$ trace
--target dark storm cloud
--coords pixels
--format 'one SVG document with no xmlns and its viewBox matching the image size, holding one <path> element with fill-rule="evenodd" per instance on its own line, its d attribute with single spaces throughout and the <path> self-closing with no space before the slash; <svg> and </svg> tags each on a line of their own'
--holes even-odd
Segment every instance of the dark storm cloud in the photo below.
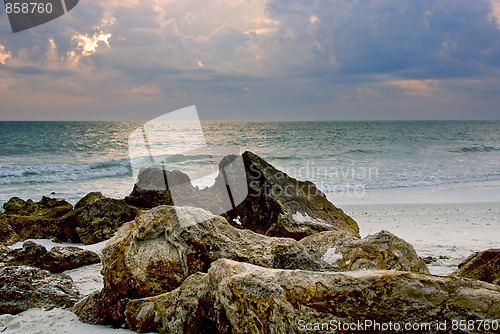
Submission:
<svg viewBox="0 0 500 334">
<path fill-rule="evenodd" d="M 469 76 L 483 73 L 486 66 L 498 66 L 500 55 L 500 34 L 495 21 L 491 17 L 491 2 L 483 0 L 472 1 L 456 0 L 418 0 L 353 1 L 347 0 L 325 1 L 269 0 L 267 7 L 268 13 L 282 23 L 279 42 L 284 43 L 297 43 L 296 48 L 304 44 L 304 40 L 314 38 L 320 46 L 314 52 L 314 64 L 336 70 L 344 74 L 359 74 L 374 73 L 395 74 L 402 77 L 421 78 L 429 77 L 436 78 Z M 316 28 L 311 34 L 304 34 L 313 16 Z M 294 34 L 294 38 L 286 38 Z"/>
</svg>

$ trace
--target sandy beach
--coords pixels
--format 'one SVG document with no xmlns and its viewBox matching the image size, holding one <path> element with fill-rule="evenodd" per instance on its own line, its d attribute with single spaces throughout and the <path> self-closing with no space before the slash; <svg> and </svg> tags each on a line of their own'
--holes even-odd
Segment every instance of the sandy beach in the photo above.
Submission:
<svg viewBox="0 0 500 334">
<path fill-rule="evenodd" d="M 490 248 L 500 248 L 500 181 L 489 181 L 466 184 L 456 184 L 405 189 L 386 189 L 368 190 L 361 196 L 339 196 L 339 194 L 329 194 L 328 198 L 336 205 L 341 208 L 359 224 L 361 237 L 375 233 L 383 229 L 389 231 L 411 243 L 421 257 L 434 257 L 437 261 L 428 265 L 432 275 L 448 275 L 456 269 L 458 264 L 472 253 Z"/>
</svg>

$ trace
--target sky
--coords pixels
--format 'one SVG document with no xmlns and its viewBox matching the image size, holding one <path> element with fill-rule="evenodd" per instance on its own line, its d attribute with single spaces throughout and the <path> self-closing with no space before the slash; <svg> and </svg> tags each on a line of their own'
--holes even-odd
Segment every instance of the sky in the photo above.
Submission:
<svg viewBox="0 0 500 334">
<path fill-rule="evenodd" d="M 0 120 L 148 120 L 169 112 L 195 104 L 201 119 L 224 120 L 368 120 L 441 119 L 500 119 L 500 0 L 204 0 L 80 0 L 79 4 L 68 13 L 43 25 L 13 34 L 5 10 L 0 9 Z"/>
</svg>

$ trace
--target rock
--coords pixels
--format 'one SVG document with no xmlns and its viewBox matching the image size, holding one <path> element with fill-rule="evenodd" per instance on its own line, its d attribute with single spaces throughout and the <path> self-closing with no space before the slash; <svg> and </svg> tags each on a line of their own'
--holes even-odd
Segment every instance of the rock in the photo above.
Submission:
<svg viewBox="0 0 500 334">
<path fill-rule="evenodd" d="M 167 176 L 171 180 L 179 180 L 179 183 L 185 182 L 191 185 L 191 181 L 187 175 L 179 171 L 166 171 L 156 168 L 147 168 L 140 171 L 137 181 L 130 195 L 125 198 L 125 201 L 131 205 L 142 208 L 152 208 L 161 205 L 173 205 L 172 197 L 168 188 Z"/>
<path fill-rule="evenodd" d="M 451 276 L 471 278 L 495 284 L 500 285 L 500 249 L 489 249 L 484 251 L 474 253 L 468 257 L 458 265 L 458 270 L 451 274 Z"/>
<path fill-rule="evenodd" d="M 178 287 L 187 276 L 198 271 L 206 272 L 212 262 L 220 258 L 227 258 L 272 268 L 322 270 L 321 266 L 308 254 L 300 243 L 292 239 L 269 237 L 247 230 L 242 230 L 232 227 L 223 217 L 214 215 L 200 208 L 160 206 L 136 217 L 135 221 L 124 224 L 118 231 L 117 235 L 111 239 L 103 250 L 103 268 L 104 288 L 102 292 L 100 305 L 107 313 L 104 321 L 109 324 L 120 325 L 123 321 L 123 313 L 127 299 L 146 297 L 163 293 Z M 83 309 L 81 313 L 97 311 Z M 98 315 L 92 318 L 104 318 Z"/>
<path fill-rule="evenodd" d="M 26 202 L 23 200 L 17 197 L 13 197 L 3 204 L 4 212 L 7 214 L 20 214 L 20 213 L 26 206 Z M 30 199 L 31 203 L 30 204 L 34 203 Z"/>
<path fill-rule="evenodd" d="M 212 187 L 200 190 L 192 186 L 189 177 L 180 171 L 168 171 L 152 168 L 142 170 L 132 192 L 125 200 L 132 205 L 145 208 L 150 208 L 160 205 L 193 206 L 203 208 L 215 214 L 223 214 L 232 225 L 238 228 L 252 230 L 258 233 L 270 236 L 289 237 L 297 240 L 320 231 L 345 231 L 359 237 L 359 229 L 354 220 L 327 200 L 326 196 L 312 183 L 299 181 L 278 170 L 256 155 L 248 151 L 243 153 L 241 171 L 245 171 L 247 179 L 239 177 L 240 169 L 229 167 L 238 156 L 226 156 L 219 165 L 219 173 Z M 226 184 L 231 184 L 233 198 L 242 194 L 249 194 L 234 203 L 239 203 L 234 209 L 229 202 Z M 170 190 L 175 188 L 175 204 Z M 220 173 L 223 169 L 225 174 Z"/>
<path fill-rule="evenodd" d="M 35 203 L 31 200 L 25 201 L 16 197 L 11 198 L 8 202 L 4 203 L 5 214 L 9 215 L 32 216 L 42 216 L 46 218 L 55 218 L 60 217 L 72 210 L 73 206 L 65 200 L 59 200 L 54 198 L 44 197 L 40 201 Z"/>
<path fill-rule="evenodd" d="M 91 192 L 86 195 L 81 199 L 78 201 L 74 208 L 75 210 L 78 209 L 83 208 L 85 205 L 90 204 L 97 200 L 103 199 L 107 199 L 106 198 L 101 192 Z"/>
<path fill-rule="evenodd" d="M 0 215 L 0 244 L 10 245 L 15 243 L 21 239 L 20 237 L 14 230 L 6 220 L 4 215 Z"/>
<path fill-rule="evenodd" d="M 73 242 L 82 242 L 86 244 L 91 244 L 110 239 L 119 227 L 124 223 L 133 220 L 139 211 L 122 200 L 107 198 L 102 198 L 98 195 L 91 193 L 82 199 L 77 205 L 78 208 L 61 217 L 60 226 L 64 231 L 65 236 Z"/>
<path fill-rule="evenodd" d="M 86 265 L 100 262 L 100 258 L 96 253 L 76 247 L 70 246 L 65 247 L 61 246 L 53 247 L 50 252 L 44 247 L 28 240 L 21 249 L 15 249 L 11 250 L 5 247 L 0 254 L 0 261 L 7 265 L 14 266 L 25 265 L 32 266 L 47 270 L 56 273 Z"/>
<path fill-rule="evenodd" d="M 429 274 L 429 271 L 424 261 L 419 258 L 412 245 L 402 239 L 387 231 L 384 230 L 373 235 L 370 235 L 362 239 L 355 238 L 350 233 L 322 232 L 305 238 L 300 241 L 311 255 L 317 261 L 328 271 L 349 271 L 362 269 L 366 270 L 377 269 L 408 271 Z"/>
<path fill-rule="evenodd" d="M 43 216 L 31 216 L 5 215 L 5 221 L 16 233 L 19 237 L 17 241 L 22 241 L 28 239 L 52 239 L 57 242 L 68 240 L 67 239 L 64 232 L 60 226 L 58 218 L 47 217 Z"/>
<path fill-rule="evenodd" d="M 435 262 L 437 262 L 437 258 L 436 257 L 428 256 L 424 258 L 420 258 L 427 264 L 431 264 Z"/>
<path fill-rule="evenodd" d="M 322 273 L 298 270 L 271 269 L 224 259 L 214 261 L 207 274 L 194 273 L 176 290 L 157 296 L 129 301 L 125 311 L 127 324 L 133 330 L 166 333 L 300 333 L 306 331 L 321 331 L 344 332 L 346 328 L 340 326 L 353 324 L 356 330 L 361 322 L 363 327 L 360 331 L 379 332 L 375 326 L 392 326 L 394 332 L 405 331 L 405 325 L 419 324 L 425 333 L 455 333 L 451 322 L 478 320 L 494 320 L 500 318 L 500 287 L 479 281 L 459 278 L 430 276 L 415 273 L 394 271 L 359 271 L 340 273 L 326 272 Z M 436 324 L 447 321 L 447 330 L 437 329 Z"/>
<path fill-rule="evenodd" d="M 58 219 L 73 209 L 72 205 L 65 201 L 46 197 L 43 197 L 41 201 L 35 203 L 31 200 L 25 201 L 16 197 L 12 197 L 8 202 L 4 203 L 5 214 L 0 217 L 0 243 L 9 244 L 28 239 L 35 239 L 46 238 L 53 239 L 57 241 L 66 240 L 65 234 L 59 226 Z"/>
<path fill-rule="evenodd" d="M 31 308 L 38 308 L 51 309 L 55 307 L 66 308 L 73 306 L 79 300 L 79 293 L 71 278 L 63 274 L 53 274 L 48 271 L 33 267 L 25 266 L 8 266 L 4 267 L 0 267 L 0 314 L 16 314 Z"/>
<path fill-rule="evenodd" d="M 246 171 L 248 183 L 248 197 L 234 209 L 226 214 L 227 220 L 234 226 L 252 230 L 259 233 L 271 236 L 291 237 L 298 240 L 309 235 L 323 231 L 347 232 L 359 237 L 359 229 L 354 220 L 327 200 L 326 196 L 312 183 L 299 181 L 278 170 L 255 154 L 247 151 L 242 154 Z"/>
</svg>

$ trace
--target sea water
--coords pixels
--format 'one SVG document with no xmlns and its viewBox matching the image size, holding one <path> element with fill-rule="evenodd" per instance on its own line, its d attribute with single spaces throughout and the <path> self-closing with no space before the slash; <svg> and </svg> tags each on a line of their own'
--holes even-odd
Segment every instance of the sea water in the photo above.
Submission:
<svg viewBox="0 0 500 334">
<path fill-rule="evenodd" d="M 423 191 L 430 186 L 474 183 L 500 180 L 500 121 L 393 121 L 257 122 L 235 121 L 203 121 L 202 128 L 208 147 L 228 145 L 238 146 L 242 152 L 246 150 L 252 151 L 276 167 L 301 180 L 311 180 L 323 191 L 332 194 L 344 194 L 361 197 L 369 189 L 412 189 Z M 0 122 L 0 205 L 13 196 L 38 201 L 43 196 L 63 198 L 74 204 L 88 192 L 99 191 L 108 197 L 122 198 L 130 193 L 135 182 L 129 158 L 128 136 L 144 122 Z M 201 154 L 191 155 L 187 152 L 170 157 L 169 167 L 187 172 L 203 169 L 211 163 L 209 155 Z M 208 186 L 213 180 L 192 180 L 199 187 Z M 178 138 L 180 146 L 190 138 Z"/>
</svg>

